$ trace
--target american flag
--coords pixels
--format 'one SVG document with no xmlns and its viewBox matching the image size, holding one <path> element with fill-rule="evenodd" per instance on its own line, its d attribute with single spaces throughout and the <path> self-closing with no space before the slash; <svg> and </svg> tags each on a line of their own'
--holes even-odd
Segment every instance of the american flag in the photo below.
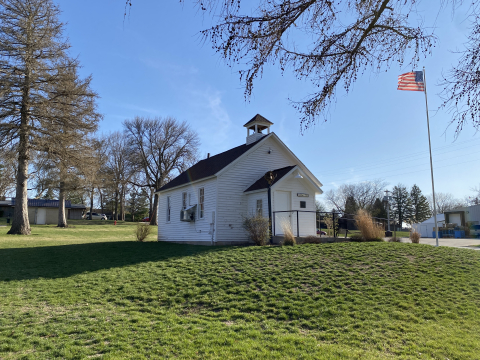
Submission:
<svg viewBox="0 0 480 360">
<path fill-rule="evenodd" d="M 398 85 L 397 90 L 416 91 L 425 91 L 425 85 L 423 77 L 423 71 L 414 71 L 407 73 L 403 74 L 398 77 Z"/>
</svg>

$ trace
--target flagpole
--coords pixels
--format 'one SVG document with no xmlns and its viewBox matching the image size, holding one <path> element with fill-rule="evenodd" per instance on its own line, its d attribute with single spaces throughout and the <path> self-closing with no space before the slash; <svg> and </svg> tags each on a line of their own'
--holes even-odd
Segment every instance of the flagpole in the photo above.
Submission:
<svg viewBox="0 0 480 360">
<path fill-rule="evenodd" d="M 430 132 L 429 121 L 428 102 L 427 97 L 427 91 L 426 76 L 425 67 L 423 67 L 424 92 L 425 96 L 426 108 L 427 121 L 428 137 L 429 144 L 430 162 L 431 173 L 432 189 L 432 193 L 434 213 L 434 219 L 435 223 L 434 226 L 436 237 L 436 246 L 439 247 L 438 228 L 437 218 L 436 203 L 435 196 L 434 181 L 433 166 L 431 146 Z"/>
</svg>

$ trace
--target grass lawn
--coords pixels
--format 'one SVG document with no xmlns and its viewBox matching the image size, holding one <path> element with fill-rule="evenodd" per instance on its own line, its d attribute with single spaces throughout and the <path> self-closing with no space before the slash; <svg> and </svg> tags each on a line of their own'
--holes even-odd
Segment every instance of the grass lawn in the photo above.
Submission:
<svg viewBox="0 0 480 360">
<path fill-rule="evenodd" d="M 480 251 L 399 243 L 344 243 L 287 247 L 205 247 L 151 242 L 139 243 L 133 241 L 133 225 L 83 225 L 79 222 L 69 229 L 59 229 L 49 226 L 34 226 L 30 237 L 5 235 L 7 228 L 0 228 L 0 359 L 101 358 L 105 359 L 146 358 L 282 359 L 478 359 L 480 352 Z"/>
</svg>

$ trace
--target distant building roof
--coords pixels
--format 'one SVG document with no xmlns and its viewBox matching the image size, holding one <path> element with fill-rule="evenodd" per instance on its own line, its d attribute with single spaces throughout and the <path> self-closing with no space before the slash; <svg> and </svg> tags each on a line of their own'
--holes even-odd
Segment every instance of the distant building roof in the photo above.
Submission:
<svg viewBox="0 0 480 360">
<path fill-rule="evenodd" d="M 28 199 L 27 207 L 45 207 L 58 208 L 59 206 L 59 200 L 39 199 Z M 81 204 L 71 204 L 71 201 L 67 200 L 65 202 L 65 208 L 71 208 L 86 209 L 85 205 Z M 11 206 L 15 206 L 15 198 L 12 198 L 11 202 Z"/>
<path fill-rule="evenodd" d="M 289 166 L 271 171 L 274 173 L 275 179 L 272 184 L 273 185 L 277 182 L 293 169 L 296 165 L 292 166 Z M 243 192 L 246 192 L 263 189 L 267 189 L 268 187 L 268 182 L 263 176 L 259 179 L 246 190 Z"/>
<path fill-rule="evenodd" d="M 266 138 L 267 135 L 248 145 L 244 144 L 221 153 L 202 160 L 197 163 L 166 184 L 156 191 L 161 191 L 182 185 L 214 175 L 228 165 L 245 153 L 259 142 Z"/>
</svg>

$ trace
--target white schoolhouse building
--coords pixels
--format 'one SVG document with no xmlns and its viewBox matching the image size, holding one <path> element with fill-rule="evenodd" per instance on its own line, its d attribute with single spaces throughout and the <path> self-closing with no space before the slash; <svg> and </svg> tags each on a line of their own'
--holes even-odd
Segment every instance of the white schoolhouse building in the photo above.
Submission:
<svg viewBox="0 0 480 360">
<path fill-rule="evenodd" d="M 275 133 L 270 132 L 271 122 L 260 115 L 256 115 L 243 126 L 247 129 L 246 143 L 200 161 L 174 179 L 156 191 L 159 195 L 158 212 L 158 240 L 163 241 L 207 245 L 244 243 L 249 241 L 248 235 L 242 227 L 243 217 L 258 213 L 268 218 L 268 183 L 264 177 L 266 172 L 273 171 L 275 178 L 271 186 L 271 204 L 275 236 L 283 234 L 279 223 L 286 220 L 290 222 L 295 236 L 299 230 L 299 236 L 316 235 L 315 195 L 322 193 L 320 182 L 279 138 Z M 290 210 L 299 210 L 297 227 L 297 213 Z"/>
</svg>

